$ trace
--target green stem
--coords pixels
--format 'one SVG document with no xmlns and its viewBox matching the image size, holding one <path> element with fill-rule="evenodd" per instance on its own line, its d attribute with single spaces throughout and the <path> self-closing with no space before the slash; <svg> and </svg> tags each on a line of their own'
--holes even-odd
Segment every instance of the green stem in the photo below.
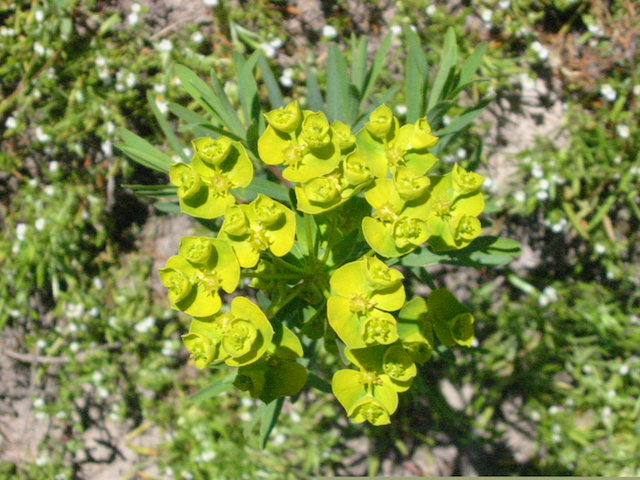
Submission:
<svg viewBox="0 0 640 480">
<path fill-rule="evenodd" d="M 300 291 L 306 286 L 304 283 L 300 283 L 300 284 L 296 286 L 281 300 L 273 303 L 269 306 L 265 312 L 266 317 L 271 320 L 280 310 L 295 298 L 299 295 Z"/>
<path fill-rule="evenodd" d="M 301 267 L 298 267 L 274 255 L 273 258 L 272 256 L 274 262 L 277 263 L 283 267 L 291 272 L 294 272 L 299 274 L 304 275 L 308 273 L 306 269 Z"/>
</svg>

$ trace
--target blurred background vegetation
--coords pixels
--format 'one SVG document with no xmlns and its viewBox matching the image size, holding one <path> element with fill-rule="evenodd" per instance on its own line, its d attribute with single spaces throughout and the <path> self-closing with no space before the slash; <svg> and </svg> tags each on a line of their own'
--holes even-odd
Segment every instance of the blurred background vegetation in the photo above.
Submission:
<svg viewBox="0 0 640 480">
<path fill-rule="evenodd" d="M 640 196 L 639 114 L 640 105 L 640 6 L 632 0 L 499 0 L 423 1 L 205 0 L 201 1 L 9 0 L 0 5 L 0 329 L 0 478 L 33 479 L 303 479 L 318 475 L 640 475 Z M 205 76 L 214 67 L 231 99 L 238 99 L 232 68 L 232 53 L 263 49 L 286 97 L 304 100 L 308 68 L 313 68 L 322 89 L 329 42 L 348 45 L 352 36 L 367 35 L 372 57 L 387 32 L 393 35 L 390 53 L 374 93 L 381 96 L 396 84 L 404 66 L 404 26 L 415 30 L 422 39 L 431 71 L 436 68 L 447 28 L 454 27 L 463 57 L 485 40 L 489 44 L 478 82 L 464 92 L 469 101 L 495 96 L 487 111 L 440 153 L 444 163 L 456 161 L 485 175 L 490 233 L 507 236 L 523 243 L 523 254 L 508 265 L 478 270 L 436 265 L 428 269 L 438 285 L 450 288 L 475 313 L 477 344 L 473 348 L 442 352 L 422 369 L 419 382 L 403 400 L 389 427 L 348 424 L 333 396 L 312 390 L 286 406 L 264 452 L 251 432 L 256 403 L 233 391 L 199 403 L 189 398 L 213 379 L 197 373 L 180 341 L 186 320 L 170 308 L 156 271 L 176 251 L 178 238 L 198 228 L 190 220 L 158 210 L 123 184 L 164 185 L 167 176 L 133 164 L 115 147 L 117 127 L 125 127 L 169 152 L 147 98 L 172 122 L 168 102 L 188 104 L 172 68 L 180 63 Z M 399 117 L 407 112 L 403 90 L 390 101 Z"/>
</svg>

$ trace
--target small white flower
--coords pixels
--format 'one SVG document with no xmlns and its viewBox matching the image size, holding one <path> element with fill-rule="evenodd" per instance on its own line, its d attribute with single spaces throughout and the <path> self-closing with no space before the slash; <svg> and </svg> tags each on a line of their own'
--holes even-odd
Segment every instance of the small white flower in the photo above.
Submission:
<svg viewBox="0 0 640 480">
<path fill-rule="evenodd" d="M 561 409 L 557 406 L 553 405 L 551 406 L 550 406 L 548 410 L 549 414 L 553 415 L 557 414 L 560 410 Z"/>
<path fill-rule="evenodd" d="M 48 134 L 44 133 L 43 129 L 40 127 L 36 127 L 35 132 L 36 137 L 39 142 L 44 143 L 49 142 L 51 137 Z"/>
<path fill-rule="evenodd" d="M 538 178 L 539 179 L 543 177 L 544 173 L 542 168 L 537 162 L 533 162 L 531 170 L 531 174 L 534 178 Z"/>
<path fill-rule="evenodd" d="M 274 435 L 273 439 L 271 440 L 274 445 L 282 445 L 285 441 L 286 437 L 281 433 L 276 433 L 278 434 Z"/>
<path fill-rule="evenodd" d="M 413 32 L 417 32 L 417 27 L 414 25 L 409 25 L 409 27 Z"/>
<path fill-rule="evenodd" d="M 9 116 L 6 121 L 5 124 L 5 126 L 9 129 L 15 129 L 18 125 L 17 121 L 13 116 Z"/>
<path fill-rule="evenodd" d="M 36 348 L 39 350 L 41 350 L 45 348 L 47 344 L 47 342 L 43 339 L 39 339 L 36 343 Z"/>
<path fill-rule="evenodd" d="M 199 44 L 203 42 L 204 40 L 204 36 L 201 32 L 197 31 L 191 35 L 191 41 L 192 41 L 197 44 Z"/>
<path fill-rule="evenodd" d="M 610 389 L 609 391 L 608 389 L 607 396 L 610 398 L 614 398 L 618 395 L 617 394 L 616 390 L 612 389 Z"/>
<path fill-rule="evenodd" d="M 545 295 L 550 301 L 551 302 L 557 302 L 559 299 L 557 292 L 555 288 L 550 286 L 547 286 L 543 291 L 543 295 Z"/>
<path fill-rule="evenodd" d="M 404 104 L 399 104 L 395 106 L 395 111 L 398 116 L 403 117 L 407 114 L 407 106 Z"/>
<path fill-rule="evenodd" d="M 491 189 L 494 185 L 493 179 L 492 179 L 489 177 L 485 177 L 482 187 L 486 189 Z"/>
<path fill-rule="evenodd" d="M 164 39 L 160 41 L 161 42 L 157 45 L 157 49 L 162 52 L 169 52 L 173 49 L 173 45 L 171 41 L 167 39 Z"/>
<path fill-rule="evenodd" d="M 282 47 L 284 45 L 284 41 L 279 37 L 276 37 L 269 41 L 269 43 L 274 49 L 278 49 Z"/>
<path fill-rule="evenodd" d="M 628 365 L 627 364 L 623 364 L 620 368 L 619 370 L 619 374 L 623 376 L 626 376 L 629 372 L 630 369 Z"/>
<path fill-rule="evenodd" d="M 103 374 L 99 371 L 94 371 L 92 375 L 92 379 L 94 383 L 101 383 L 103 379 Z"/>
<path fill-rule="evenodd" d="M 284 75 L 280 76 L 279 81 L 282 86 L 286 88 L 291 88 L 293 85 L 293 79 L 290 77 L 283 74 Z"/>
<path fill-rule="evenodd" d="M 165 93 L 167 89 L 165 84 L 154 84 L 153 87 L 154 91 L 159 94 L 161 94 Z"/>
<path fill-rule="evenodd" d="M 324 25 L 322 29 L 322 36 L 326 38 L 331 39 L 335 38 L 338 34 L 337 30 L 332 26 L 330 25 Z"/>
<path fill-rule="evenodd" d="M 538 200 L 544 201 L 548 199 L 549 197 L 549 195 L 547 191 L 545 190 L 538 190 L 535 195 Z"/>
<path fill-rule="evenodd" d="M 98 76 L 101 80 L 106 82 L 107 81 L 110 79 L 110 74 L 108 68 L 104 67 L 98 71 Z M 84 101 L 84 97 L 82 97 L 83 99 Z"/>
<path fill-rule="evenodd" d="M 203 3 L 207 6 L 214 7 L 218 5 L 219 1 L 220 0 L 203 0 Z"/>
<path fill-rule="evenodd" d="M 614 271 L 608 270 L 606 274 L 606 278 L 612 280 L 615 278 L 615 273 L 613 272 Z"/>
<path fill-rule="evenodd" d="M 34 51 L 39 55 L 43 55 L 47 52 L 46 51 L 44 47 L 40 42 L 36 41 L 33 46 Z"/>
<path fill-rule="evenodd" d="M 588 365 L 584 365 L 582 368 L 583 373 L 587 375 L 591 374 L 593 370 L 591 366 L 587 364 Z"/>
<path fill-rule="evenodd" d="M 535 79 L 531 78 L 529 74 L 530 73 L 524 72 L 520 73 L 518 78 L 523 90 L 531 90 L 535 89 L 536 85 L 536 83 Z"/>
<path fill-rule="evenodd" d="M 157 100 L 156 99 L 156 104 L 159 110 L 162 114 L 166 114 L 168 111 L 168 103 L 163 101 Z"/>
<path fill-rule="evenodd" d="M 601 37 L 606 35 L 604 29 L 601 25 L 595 24 L 590 24 L 586 26 L 591 34 Z"/>
<path fill-rule="evenodd" d="M 84 313 L 84 306 L 81 304 L 77 304 L 71 303 L 65 305 L 65 311 L 66 315 L 68 318 L 73 319 L 81 318 Z"/>
<path fill-rule="evenodd" d="M 514 193 L 514 198 L 517 202 L 524 203 L 526 200 L 526 193 L 523 191 L 521 190 Z"/>
<path fill-rule="evenodd" d="M 26 223 L 18 223 L 16 227 L 16 237 L 18 241 L 24 241 L 26 238 L 26 234 L 28 227 Z"/>
<path fill-rule="evenodd" d="M 301 421 L 301 417 L 300 416 L 297 412 L 293 411 L 292 410 L 290 416 L 293 423 L 298 423 Z"/>
<path fill-rule="evenodd" d="M 402 32 L 402 27 L 398 25 L 392 25 L 390 28 L 390 30 L 393 36 L 399 36 Z"/>
<path fill-rule="evenodd" d="M 217 455 L 215 451 L 211 450 L 210 450 L 203 452 L 200 456 L 201 461 L 205 463 L 215 459 Z"/>
<path fill-rule="evenodd" d="M 38 187 L 39 183 L 39 181 L 37 178 L 33 178 L 28 180 L 28 185 L 33 188 L 34 188 Z"/>
<path fill-rule="evenodd" d="M 509 8 L 511 4 L 510 0 L 502 0 L 498 2 L 498 4 L 499 8 L 505 10 Z"/>
<path fill-rule="evenodd" d="M 632 91 L 635 96 L 640 96 L 640 84 L 636 85 L 635 84 Z"/>
<path fill-rule="evenodd" d="M 99 67 L 103 67 L 107 65 L 107 62 L 105 58 L 101 56 L 98 56 L 95 61 L 96 66 Z"/>
<path fill-rule="evenodd" d="M 481 13 L 481 18 L 485 23 L 489 23 L 492 21 L 493 15 L 493 11 L 489 9 L 484 9 Z"/>
<path fill-rule="evenodd" d="M 603 415 L 604 419 L 608 419 L 611 415 L 612 414 L 612 410 L 609 406 L 605 406 L 602 410 L 602 417 Z"/>
<path fill-rule="evenodd" d="M 467 158 L 467 153 L 466 149 L 463 148 L 459 148 L 456 153 L 457 157 L 462 160 L 463 159 Z"/>
<path fill-rule="evenodd" d="M 47 456 L 45 455 L 41 455 L 36 458 L 35 463 L 38 466 L 43 466 L 47 464 L 48 462 L 49 461 Z"/>
<path fill-rule="evenodd" d="M 136 13 L 140 13 L 142 8 L 140 4 L 138 3 L 133 3 L 131 6 L 131 11 Z"/>
<path fill-rule="evenodd" d="M 534 422 L 538 422 L 541 418 L 541 416 L 539 412 L 534 410 L 534 411 L 531 412 L 530 417 Z"/>
<path fill-rule="evenodd" d="M 615 89 L 609 84 L 603 84 L 600 89 L 600 92 L 603 97 L 610 101 L 614 101 L 617 97 L 617 93 Z"/>
<path fill-rule="evenodd" d="M 541 190 L 547 190 L 549 189 L 550 183 L 547 179 L 543 178 L 539 180 L 537 188 Z"/>
<path fill-rule="evenodd" d="M 125 78 L 125 82 L 127 86 L 127 87 L 132 88 L 137 84 L 137 80 L 135 74 L 132 72 L 128 72 Z"/>
<path fill-rule="evenodd" d="M 558 174 L 553 174 L 551 178 L 552 181 L 557 184 L 562 184 L 566 183 L 566 179 L 560 175 Z"/>
<path fill-rule="evenodd" d="M 188 157 L 192 157 L 193 153 L 193 151 L 188 147 L 184 147 L 183 149 L 183 153 Z"/>
<path fill-rule="evenodd" d="M 630 133 L 630 129 L 629 126 L 620 124 L 616 126 L 616 130 L 621 139 L 625 139 L 629 138 Z"/>
<path fill-rule="evenodd" d="M 264 53 L 267 58 L 273 58 L 276 54 L 276 49 L 273 47 L 268 43 L 260 43 L 259 47 Z"/>
<path fill-rule="evenodd" d="M 37 231 L 43 231 L 46 225 L 46 219 L 42 218 L 38 218 L 35 222 L 34 225 Z"/>
<path fill-rule="evenodd" d="M 442 121 L 445 126 L 450 124 L 451 120 L 451 117 L 448 115 L 444 115 L 442 119 Z"/>
<path fill-rule="evenodd" d="M 134 326 L 135 330 L 141 333 L 145 333 L 152 329 L 155 325 L 155 318 L 151 316 L 148 316 Z"/>
<path fill-rule="evenodd" d="M 551 230 L 556 233 L 558 233 L 562 231 L 567 226 L 568 222 L 565 218 L 561 218 L 557 223 L 551 225 Z"/>
<path fill-rule="evenodd" d="M 58 172 L 60 166 L 58 161 L 50 161 L 48 167 L 50 173 L 54 174 Z"/>
<path fill-rule="evenodd" d="M 95 306 L 92 307 L 92 308 L 87 311 L 87 315 L 92 318 L 94 318 L 98 317 L 99 313 L 99 309 Z"/>
<path fill-rule="evenodd" d="M 102 387 L 99 387 L 96 392 L 99 398 L 104 399 L 105 399 L 109 396 L 109 392 L 106 388 Z"/>
<path fill-rule="evenodd" d="M 66 412 L 61 410 L 55 414 L 55 417 L 58 419 L 63 419 L 67 418 L 67 414 Z"/>
<path fill-rule="evenodd" d="M 44 406 L 45 404 L 45 403 L 44 399 L 40 398 L 36 398 L 33 402 L 33 407 L 36 408 L 40 408 Z"/>
<path fill-rule="evenodd" d="M 597 251 L 595 252 L 601 255 L 605 253 L 606 251 L 606 246 L 600 243 L 596 243 L 594 246 L 594 250 Z"/>
<path fill-rule="evenodd" d="M 127 15 L 127 20 L 129 24 L 129 25 L 134 26 L 139 22 L 139 15 L 137 12 L 133 11 Z"/>
<path fill-rule="evenodd" d="M 0 28 L 0 36 L 8 37 L 12 37 L 15 36 L 15 31 L 13 28 L 1 27 Z"/>
<path fill-rule="evenodd" d="M 113 121 L 109 121 L 104 124 L 104 127 L 105 131 L 108 135 L 112 135 L 114 132 L 115 134 L 116 126 Z"/>
<path fill-rule="evenodd" d="M 425 13 L 429 16 L 431 16 L 435 14 L 437 10 L 437 8 L 435 5 L 431 4 L 432 5 L 427 6 L 425 10 Z"/>
<path fill-rule="evenodd" d="M 69 322 L 67 325 L 67 330 L 72 333 L 76 333 L 78 330 L 79 329 L 77 324 L 73 322 Z"/>
<path fill-rule="evenodd" d="M 110 158 L 113 154 L 113 145 L 111 141 L 112 140 L 105 140 L 101 145 L 101 149 L 105 156 Z"/>
<path fill-rule="evenodd" d="M 55 193 L 55 188 L 51 185 L 47 185 L 44 189 L 44 193 L 48 196 L 53 196 Z"/>
</svg>

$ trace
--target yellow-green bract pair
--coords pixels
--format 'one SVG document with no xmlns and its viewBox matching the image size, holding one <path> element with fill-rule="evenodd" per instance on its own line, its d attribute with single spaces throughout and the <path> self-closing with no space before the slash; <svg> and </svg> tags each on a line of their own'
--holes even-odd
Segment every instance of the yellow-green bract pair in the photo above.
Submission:
<svg viewBox="0 0 640 480">
<path fill-rule="evenodd" d="M 416 363 L 423 364 L 431 357 L 434 345 L 434 330 L 441 343 L 450 346 L 457 344 L 470 346 L 473 338 L 473 318 L 464 306 L 459 303 L 451 293 L 444 289 L 434 290 L 427 299 L 417 297 L 405 304 L 405 293 L 400 272 L 387 266 L 376 257 L 365 257 L 357 261 L 344 265 L 334 272 L 330 281 L 332 293 L 327 302 L 327 314 L 330 325 L 346 346 L 345 355 L 360 371 L 348 369 L 337 371 L 332 380 L 332 390 L 354 422 L 368 421 L 375 425 L 387 424 L 398 406 L 398 393 L 408 389 L 417 373 Z M 400 310 L 397 319 L 390 313 Z"/>
</svg>

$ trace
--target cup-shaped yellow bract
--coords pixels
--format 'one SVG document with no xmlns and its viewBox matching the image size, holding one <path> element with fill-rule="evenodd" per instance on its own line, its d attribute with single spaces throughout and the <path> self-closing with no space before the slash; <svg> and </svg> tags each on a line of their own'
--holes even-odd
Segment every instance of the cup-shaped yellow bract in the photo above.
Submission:
<svg viewBox="0 0 640 480">
<path fill-rule="evenodd" d="M 367 421 L 377 426 L 391 423 L 389 416 L 396 411 L 398 404 L 398 393 L 394 389 L 377 377 L 374 372 L 359 371 L 348 369 L 336 371 L 332 379 L 332 391 L 351 419 L 356 423 Z"/>
<path fill-rule="evenodd" d="M 351 348 L 363 348 L 369 345 L 386 344 L 391 343 L 397 339 L 396 322 L 392 315 L 388 313 L 400 309 L 405 301 L 405 291 L 402 283 L 403 275 L 398 271 L 388 267 L 379 259 L 366 257 L 361 260 L 344 265 L 334 272 L 330 280 L 333 295 L 327 300 L 327 316 L 330 324 L 342 341 Z"/>
<path fill-rule="evenodd" d="M 224 136 L 222 136 L 215 139 L 208 137 L 203 137 L 192 141 L 192 145 L 194 149 L 195 155 L 207 164 L 214 166 L 220 165 L 228 156 L 232 147 L 232 140 Z"/>
<path fill-rule="evenodd" d="M 243 391 L 249 391 L 252 397 L 261 399 L 265 404 L 279 397 L 296 395 L 304 386 L 307 378 L 307 370 L 295 360 L 302 357 L 303 351 L 301 343 L 297 336 L 284 325 L 278 325 L 275 331 L 271 346 L 267 349 L 267 353 L 256 362 L 240 368 L 234 384 Z"/>
<path fill-rule="evenodd" d="M 474 172 L 470 172 L 459 166 L 456 162 L 451 172 L 453 188 L 460 195 L 466 195 L 478 191 L 484 182 L 485 178 Z"/>
<path fill-rule="evenodd" d="M 431 183 L 422 197 L 408 205 L 404 212 L 409 215 L 425 219 L 431 232 L 428 242 L 435 251 L 444 251 L 464 248 L 482 233 L 479 221 L 473 219 L 481 213 L 484 207 L 484 199 L 482 193 L 478 191 L 462 195 L 457 192 L 454 187 L 451 173 L 445 175 L 431 177 Z"/>
<path fill-rule="evenodd" d="M 292 102 L 286 106 L 266 113 L 265 116 L 270 126 L 277 131 L 285 133 L 293 133 L 300 127 L 302 120 L 302 113 L 297 100 Z"/>
<path fill-rule="evenodd" d="M 214 314 L 220 309 L 221 303 L 219 292 L 220 288 L 229 293 L 233 292 L 237 287 L 240 276 L 240 268 L 234 252 L 229 243 L 223 240 L 206 237 L 185 237 L 181 239 L 180 254 L 168 259 L 165 268 L 160 269 L 160 276 L 164 285 L 169 288 L 169 297 L 172 307 L 193 316 L 206 316 Z"/>
<path fill-rule="evenodd" d="M 258 140 L 258 152 L 263 162 L 269 165 L 283 164 L 287 167 L 283 170 L 283 178 L 293 182 L 304 182 L 313 178 L 322 176 L 331 172 L 338 166 L 341 156 L 340 141 L 338 136 L 333 130 L 322 112 L 313 112 L 305 110 L 302 114 L 302 121 L 295 130 L 287 131 L 279 130 L 270 124 Z"/>
<path fill-rule="evenodd" d="M 356 142 L 356 138 L 349 127 L 344 123 L 339 121 L 335 121 L 331 126 L 338 138 L 340 147 L 342 153 L 345 154 L 352 150 Z"/>
<path fill-rule="evenodd" d="M 345 348 L 344 353 L 347 359 L 360 368 L 361 372 L 366 372 L 368 378 L 375 378 L 374 384 L 383 384 L 396 392 L 403 392 L 409 389 L 417 373 L 417 368 L 412 358 L 406 350 L 399 344 L 381 345 L 358 349 Z"/>
<path fill-rule="evenodd" d="M 414 361 L 422 365 L 431 358 L 434 346 L 434 339 L 431 313 L 429 312 L 426 300 L 421 297 L 416 297 L 405 304 L 398 314 L 397 325 L 398 332 L 402 345 Z"/>
<path fill-rule="evenodd" d="M 199 333 L 190 333 L 182 336 L 186 348 L 191 354 L 191 356 L 197 368 L 202 369 L 209 365 L 215 358 L 217 354 L 218 344 L 213 342 L 211 339 L 204 335 Z"/>
<path fill-rule="evenodd" d="M 204 185 L 197 171 L 196 172 L 190 164 L 178 163 L 173 163 L 170 168 L 170 180 L 172 184 L 178 187 L 177 191 L 177 195 L 180 201 L 192 201 L 198 204 L 204 200 L 200 197 L 206 197 L 206 192 L 201 190 Z"/>
<path fill-rule="evenodd" d="M 231 366 L 241 366 L 250 364 L 257 361 L 266 351 L 273 338 L 274 332 L 270 323 L 260 308 L 245 297 L 237 297 L 231 302 L 231 312 L 221 312 L 205 317 L 194 317 L 191 324 L 189 335 L 197 334 L 208 339 L 216 347 L 211 349 L 211 355 L 208 363 L 224 361 Z M 187 347 L 187 340 L 192 338 L 185 335 L 184 340 Z"/>
<path fill-rule="evenodd" d="M 394 174 L 394 186 L 400 198 L 405 201 L 410 201 L 419 198 L 425 191 L 430 184 L 430 180 L 428 177 L 415 175 L 412 170 L 405 167 L 399 167 Z"/>
<path fill-rule="evenodd" d="M 170 182 L 178 187 L 178 195 L 181 211 L 195 217 L 208 219 L 220 217 L 225 213 L 227 206 L 235 204 L 235 198 L 229 191 L 233 189 L 248 186 L 253 178 L 253 164 L 247 155 L 244 147 L 238 142 L 222 137 L 215 139 L 205 137 L 192 141 L 195 151 L 191 164 L 172 164 L 170 171 Z"/>
<path fill-rule="evenodd" d="M 416 175 L 424 175 L 438 159 L 427 150 L 437 142 L 437 138 L 431 135 L 430 127 L 425 118 L 421 119 L 415 124 L 411 124 L 400 127 L 398 121 L 386 106 L 381 106 L 372 113 L 369 122 L 365 122 L 365 127 L 356 136 L 356 146 L 361 150 L 364 157 L 368 159 L 373 173 L 377 178 L 386 178 L 388 172 L 395 173 L 396 169 L 402 167 L 408 168 Z"/>
<path fill-rule="evenodd" d="M 258 263 L 260 256 L 260 252 L 268 250 L 277 257 L 285 256 L 291 249 L 295 240 L 296 222 L 295 215 L 289 208 L 261 194 L 251 204 L 230 206 L 217 238 L 226 239 L 233 247 L 241 267 L 246 268 L 254 267 Z"/>
<path fill-rule="evenodd" d="M 452 293 L 445 289 L 438 289 L 431 292 L 427 299 L 428 308 L 431 313 L 433 320 L 433 327 L 438 338 L 444 345 L 451 346 L 457 344 L 469 347 L 472 344 L 474 336 L 473 327 L 474 319 L 466 307 L 459 302 Z"/>
<path fill-rule="evenodd" d="M 394 118 L 390 108 L 383 104 L 376 108 L 370 115 L 369 121 L 365 122 L 365 128 L 368 133 L 377 138 L 381 139 L 385 138 L 391 129 L 393 124 Z"/>
</svg>

